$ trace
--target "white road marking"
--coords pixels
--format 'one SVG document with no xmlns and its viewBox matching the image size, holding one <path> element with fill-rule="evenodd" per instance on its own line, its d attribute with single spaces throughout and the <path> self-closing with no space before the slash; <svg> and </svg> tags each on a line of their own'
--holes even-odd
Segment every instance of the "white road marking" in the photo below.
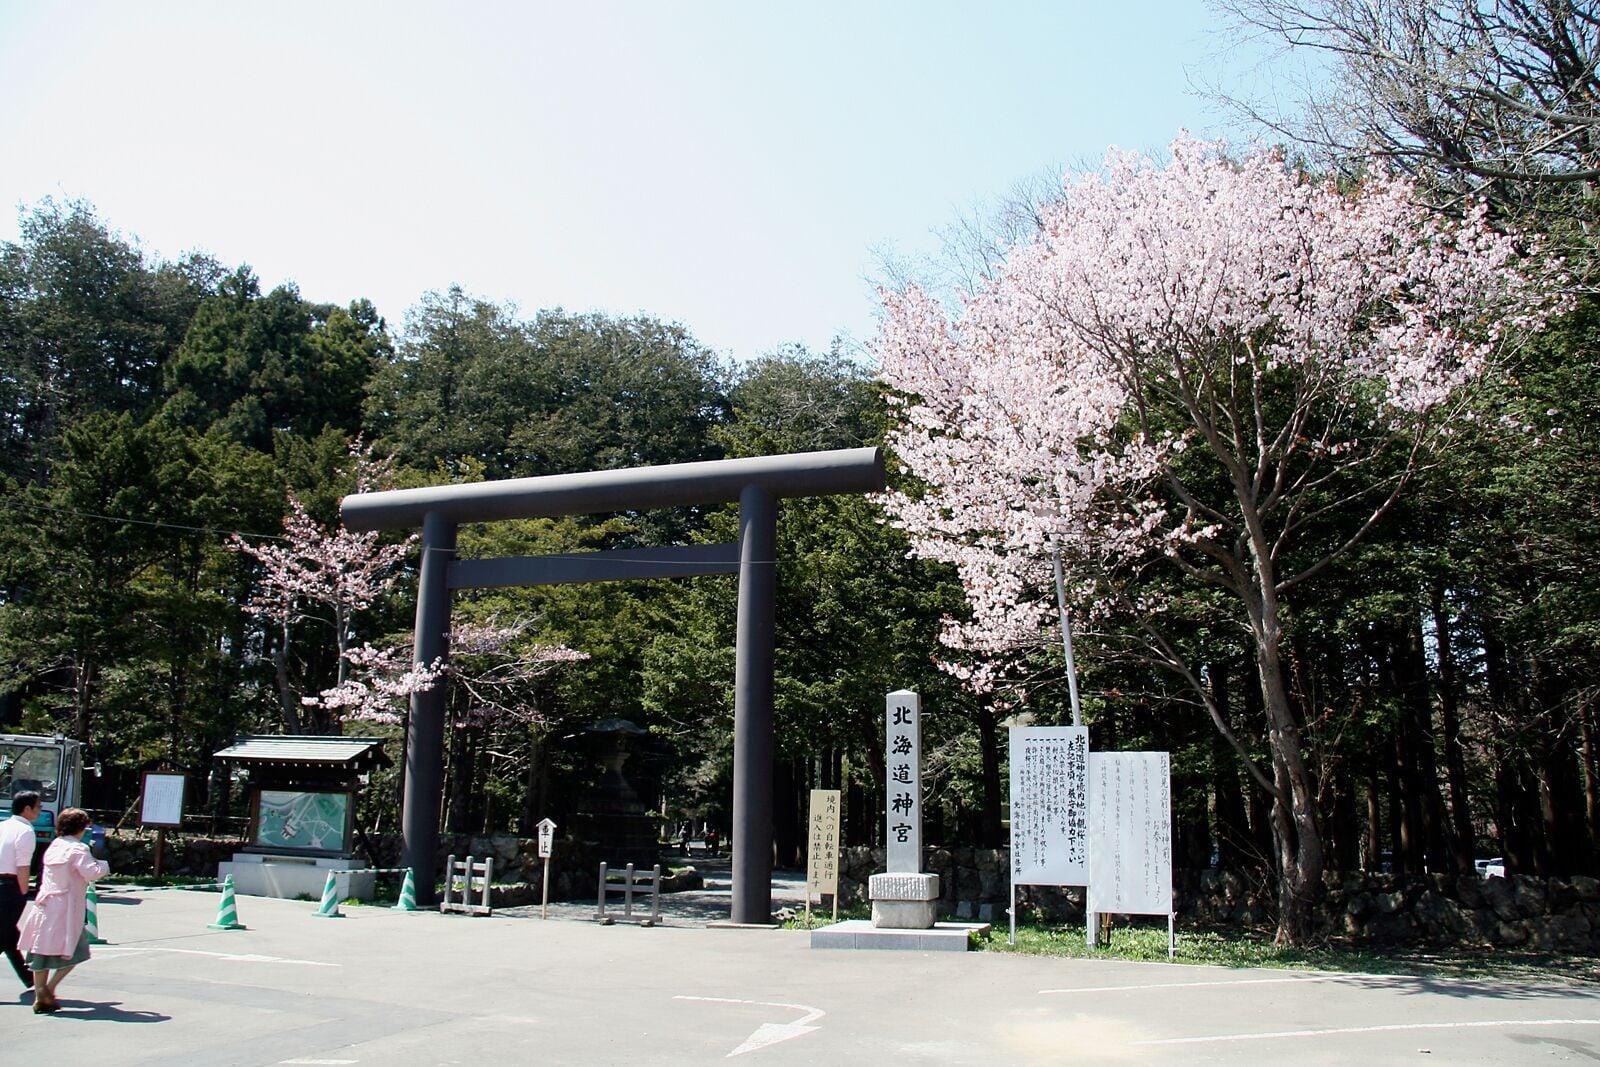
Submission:
<svg viewBox="0 0 1600 1067">
<path fill-rule="evenodd" d="M 357 1060 L 345 1059 L 292 1059 L 279 1062 L 282 1064 L 303 1065 L 347 1065 L 357 1063 Z"/>
<path fill-rule="evenodd" d="M 1040 994 L 1090 993 L 1143 990 L 1269 984 L 1313 983 L 1336 980 L 1339 976 L 1326 976 L 1243 979 L 1191 982 L 1181 982 L 1090 987 L 1041 989 Z"/>
<path fill-rule="evenodd" d="M 806 1005 L 778 1002 L 763 1002 L 741 999 L 683 995 L 677 995 L 673 999 L 718 1003 L 764 1006 L 794 1010 L 804 1013 L 801 1019 L 787 1023 L 763 1023 L 740 1045 L 728 1054 L 728 1059 L 818 1030 L 818 1026 L 810 1025 L 826 1013 L 822 1010 Z"/>
<path fill-rule="evenodd" d="M 155 946 L 108 946 L 96 946 L 95 954 L 108 953 L 134 954 L 146 952 L 161 952 L 205 956 L 229 961 L 285 964 L 324 967 L 339 967 L 341 964 L 324 962 L 275 957 L 268 955 L 248 953 L 223 953 L 200 950 Z M 333 1062 L 355 1062 L 353 1061 L 329 1061 Z"/>
<path fill-rule="evenodd" d="M 1269 1032 L 1142 1040 L 1130 1043 L 1139 1046 L 1151 1046 L 1234 1042 L 1371 1033 L 1432 1030 L 1509 1027 L 1600 1026 L 1600 1019 L 1514 1019 L 1453 1022 L 1393 1024 L 1358 1027 Z"/>
</svg>

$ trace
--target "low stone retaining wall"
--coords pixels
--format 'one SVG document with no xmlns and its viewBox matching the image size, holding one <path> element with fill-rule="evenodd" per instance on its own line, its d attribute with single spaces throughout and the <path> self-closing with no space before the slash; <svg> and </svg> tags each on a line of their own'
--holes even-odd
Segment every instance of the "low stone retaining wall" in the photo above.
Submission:
<svg viewBox="0 0 1600 1067">
<path fill-rule="evenodd" d="M 1424 945 L 1470 945 L 1600 954 L 1600 880 L 1588 877 L 1544 878 L 1525 876 L 1486 879 L 1440 875 L 1410 876 L 1358 873 L 1328 875 L 1318 917 L 1321 934 L 1364 942 Z M 941 875 L 941 915 L 1004 923 L 1009 893 L 1009 850 L 927 849 L 924 870 Z M 1277 911 L 1273 888 L 1227 872 L 1179 870 L 1174 872 L 1175 908 L 1181 920 L 1220 925 L 1260 925 L 1275 922 Z M 1019 889 L 1019 915 L 1066 924 L 1084 922 L 1083 890 L 1025 886 Z M 883 869 L 882 849 L 847 848 L 841 859 L 841 901 L 864 902 L 869 876 Z"/>
</svg>

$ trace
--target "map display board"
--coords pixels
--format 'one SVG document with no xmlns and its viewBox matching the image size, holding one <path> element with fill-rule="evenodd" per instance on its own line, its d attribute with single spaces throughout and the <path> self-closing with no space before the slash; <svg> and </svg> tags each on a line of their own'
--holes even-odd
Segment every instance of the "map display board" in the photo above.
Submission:
<svg viewBox="0 0 1600 1067">
<path fill-rule="evenodd" d="M 142 783 L 139 816 L 141 826 L 170 827 L 179 827 L 182 823 L 186 778 L 183 774 L 150 772 L 144 772 Z"/>
<path fill-rule="evenodd" d="M 1012 885 L 1084 886 L 1088 884 L 1089 748 L 1087 727 L 1012 727 L 1009 732 L 1010 758 L 1010 848 Z"/>
<path fill-rule="evenodd" d="M 807 853 L 808 893 L 837 895 L 839 843 L 840 790 L 812 789 L 810 793 L 809 838 Z"/>
<path fill-rule="evenodd" d="M 297 851 L 344 852 L 347 848 L 350 825 L 351 797 L 350 793 L 264 790 L 259 791 L 254 844 L 261 847 Z"/>
<path fill-rule="evenodd" d="M 1172 914 L 1172 850 L 1169 753 L 1160 752 L 1108 752 L 1089 755 L 1089 911 L 1119 914 Z"/>
</svg>

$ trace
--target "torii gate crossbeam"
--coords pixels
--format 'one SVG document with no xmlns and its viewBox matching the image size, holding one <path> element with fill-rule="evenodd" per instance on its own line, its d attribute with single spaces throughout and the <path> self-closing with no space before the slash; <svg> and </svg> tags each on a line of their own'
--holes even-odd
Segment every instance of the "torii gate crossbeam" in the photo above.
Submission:
<svg viewBox="0 0 1600 1067">
<path fill-rule="evenodd" d="M 882 491 L 885 483 L 882 451 L 874 447 L 437 486 L 351 495 L 340 504 L 344 523 L 352 531 L 422 528 L 413 662 L 426 663 L 448 656 L 451 589 L 729 573 L 739 575 L 736 640 L 732 922 L 768 924 L 771 912 L 773 677 L 777 500 L 781 498 Z M 741 505 L 738 543 L 471 561 L 455 560 L 457 528 L 463 523 L 733 503 Z M 404 864 L 421 873 L 435 870 L 442 789 L 446 692 L 442 685 L 411 697 L 403 807 Z M 435 881 L 431 875 L 418 878 L 418 903 L 433 903 Z"/>
</svg>

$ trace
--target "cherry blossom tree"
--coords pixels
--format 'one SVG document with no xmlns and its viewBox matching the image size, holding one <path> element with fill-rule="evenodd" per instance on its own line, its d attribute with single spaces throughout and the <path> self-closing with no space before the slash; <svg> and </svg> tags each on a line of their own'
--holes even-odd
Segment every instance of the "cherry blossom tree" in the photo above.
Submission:
<svg viewBox="0 0 1600 1067">
<path fill-rule="evenodd" d="M 285 731 L 298 734 L 309 728 L 302 702 L 295 696 L 291 665 L 291 649 L 296 628 L 309 620 L 331 628 L 337 659 L 336 689 L 349 680 L 351 666 L 361 661 L 351 655 L 354 644 L 353 618 L 387 592 L 399 577 L 399 568 L 417 538 L 394 544 L 381 544 L 377 532 L 353 533 L 340 525 L 328 530 L 315 520 L 292 491 L 282 540 L 254 542 L 235 534 L 228 539 L 230 548 L 255 560 L 262 567 L 258 584 L 244 608 L 275 630 L 272 653 Z M 357 493 L 384 487 L 392 472 L 392 461 L 378 457 L 358 441 L 351 449 Z M 315 702 L 309 707 L 332 707 Z"/>
<path fill-rule="evenodd" d="M 540 721 L 540 710 L 526 698 L 533 683 L 560 665 L 589 659 L 589 654 L 558 645 L 531 642 L 527 620 L 504 626 L 491 622 L 455 622 L 449 637 L 452 658 L 425 664 L 414 664 L 409 641 L 376 648 L 370 643 L 345 649 L 342 656 L 350 669 L 338 685 L 302 699 L 302 703 L 345 718 L 388 724 L 402 723 L 406 703 L 412 694 L 428 690 L 447 679 L 455 686 L 450 718 L 457 728 L 472 728 L 508 722 L 530 724 Z"/>
<path fill-rule="evenodd" d="M 1407 180 L 1375 174 L 1352 190 L 1310 179 L 1270 152 L 1230 160 L 1221 145 L 1181 138 L 1165 164 L 1114 151 L 1100 171 L 1068 181 L 1061 198 L 1043 208 L 1037 235 L 1014 246 L 986 284 L 952 311 L 914 287 L 887 294 L 877 349 L 897 413 L 890 444 L 914 479 L 913 488 L 889 496 L 890 512 L 921 556 L 955 565 L 970 601 L 970 618 L 948 621 L 942 639 L 955 652 L 948 667 L 980 691 L 994 686 L 1009 657 L 1040 642 L 1053 618 L 1050 554 L 1058 549 L 1070 568 L 1069 596 L 1079 614 L 1129 620 L 1146 659 L 1181 675 L 1272 799 L 1282 943 L 1305 941 L 1324 870 L 1316 791 L 1291 703 L 1283 653 L 1290 603 L 1302 587 L 1382 521 L 1439 434 L 1447 434 L 1461 388 L 1481 376 L 1509 341 L 1556 310 L 1550 270 L 1530 268 L 1515 237 L 1492 231 L 1480 206 L 1452 219 L 1423 208 Z M 1139 578 L 1159 568 L 1219 592 L 1251 639 L 1262 693 L 1270 765 L 1254 762 L 1161 622 L 1172 603 Z"/>
<path fill-rule="evenodd" d="M 450 658 L 424 665 L 413 663 L 411 644 L 402 641 L 379 649 L 369 643 L 346 650 L 351 672 L 344 682 L 302 702 L 332 718 L 403 725 L 410 695 L 444 683 L 450 686 L 447 707 L 451 730 L 447 819 L 454 830 L 464 831 L 474 792 L 478 762 L 483 754 L 515 761 L 508 753 L 527 746 L 547 726 L 538 682 L 561 665 L 590 659 L 588 653 L 531 640 L 529 619 L 505 626 L 495 621 L 456 621 L 449 636 Z"/>
</svg>

